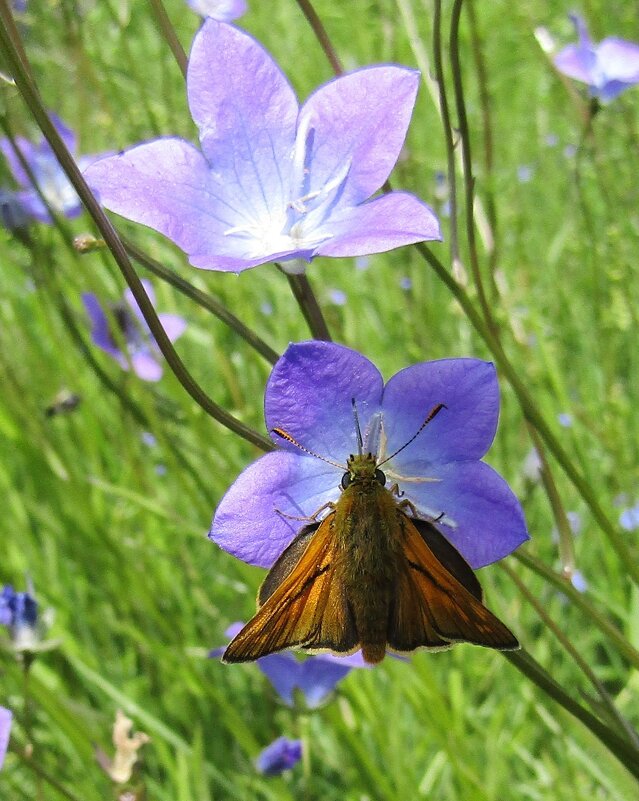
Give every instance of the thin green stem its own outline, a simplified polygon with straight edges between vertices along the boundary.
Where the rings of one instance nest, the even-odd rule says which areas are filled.
[[[465,227],[468,244],[471,271],[477,292],[480,305],[486,323],[492,331],[497,329],[485,291],[481,274],[475,236],[475,229],[473,213],[474,205],[474,178],[472,172],[472,162],[470,136],[465,104],[463,86],[459,47],[459,25],[463,0],[455,0],[452,11],[450,38],[450,54],[452,74],[462,156],[465,203]]]
[[[518,651],[509,651],[503,652],[503,656],[530,680],[586,726],[627,769],[634,776],[639,779],[639,750],[626,740],[620,736],[565,692],[562,688],[528,652],[522,649]]]
[[[162,0],[150,0],[151,9],[159,29],[170,48],[181,71],[184,78],[186,78],[188,59],[169,17]]]
[[[132,242],[124,237],[120,237],[127,252],[135,261],[188,297],[203,308],[210,312],[234,331],[270,363],[274,364],[280,356],[253,331],[227,309],[222,302],[210,294],[202,291],[181,277],[174,271],[153,259]]]
[[[61,796],[69,801],[82,801],[81,798],[73,793],[68,789],[51,774],[47,771],[35,760],[31,756],[26,754],[21,750],[11,747],[10,749],[21,761],[24,766],[31,770],[41,779],[53,788]]]
[[[313,6],[309,0],[296,0],[299,6],[310,25],[330,64],[336,75],[341,75],[344,71],[343,67],[339,58],[322,23]]]
[[[537,600],[517,574],[506,562],[502,561],[499,565],[516,585],[520,592],[533,607],[540,618],[553,633],[560,643],[594,687],[599,696],[601,703],[606,710],[611,722],[617,725],[623,730],[627,740],[632,743],[635,747],[639,748],[639,740],[629,723],[615,706],[610,695],[589,665],[561,628],[550,616],[546,611],[542,603]]]
[[[212,417],[235,433],[264,450],[271,450],[274,446],[269,440],[229,414],[211,399],[193,378],[174,349],[130,261],[122,242],[83,178],[73,158],[49,118],[36,87],[20,60],[14,41],[13,29],[17,35],[6,0],[0,0],[0,42],[17,86],[23,98],[74,188],[90,214],[112,253],[162,353],[176,377],[190,396]]]
[[[279,268],[286,276],[294,296],[298,304],[314,338],[327,341],[331,341],[331,336],[323,314],[308,278],[305,274],[292,274],[288,273],[280,266]]]
[[[554,586],[569,598],[571,602],[585,613],[589,619],[602,633],[608,637],[618,650],[635,668],[639,670],[639,651],[633,647],[623,634],[607,617],[594,607],[584,594],[578,591],[570,582],[539,560],[532,556],[524,549],[519,549],[513,555],[518,561]]]
[[[433,20],[433,65],[438,89],[440,114],[444,135],[447,157],[447,176],[449,193],[450,215],[450,247],[451,263],[459,262],[458,215],[457,190],[455,162],[455,150],[453,140],[442,59],[441,34],[441,0],[435,0]]]

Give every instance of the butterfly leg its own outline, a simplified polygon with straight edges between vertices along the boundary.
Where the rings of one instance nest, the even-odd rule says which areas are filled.
[[[320,514],[327,509],[331,511],[335,509],[335,504],[332,502],[328,502],[324,504],[311,515],[305,516],[296,516],[285,513],[278,509],[275,509],[275,513],[286,519],[307,522],[316,522]]]

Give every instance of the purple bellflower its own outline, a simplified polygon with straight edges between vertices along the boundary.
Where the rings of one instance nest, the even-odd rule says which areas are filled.
[[[129,288],[124,292],[124,300],[113,307],[112,315],[120,330],[121,338],[125,343],[126,353],[120,349],[112,331],[111,322],[96,296],[91,293],[83,293],[82,299],[91,323],[92,330],[91,334],[93,342],[117,361],[123,369],[128,370],[130,364],[140,379],[147,381],[158,381],[163,373],[159,349]],[[185,331],[186,321],[175,314],[159,314],[159,319],[172,343]],[[155,305],[155,297],[152,285],[144,279],[142,282],[151,302]]]
[[[616,37],[607,37],[596,45],[592,42],[584,20],[578,14],[572,14],[571,18],[576,28],[578,36],[578,43],[569,45],[560,51],[554,58],[554,64],[559,71],[574,79],[588,84],[590,95],[603,103],[611,101],[623,91],[639,83],[639,45]]]
[[[371,668],[363,659],[360,651],[350,656],[339,657],[328,654],[322,654],[299,659],[291,653],[282,653],[272,654],[259,658],[255,663],[269,680],[282,701],[289,706],[295,706],[297,692],[301,694],[306,709],[315,709],[324,704],[340,681],[354,668]],[[224,633],[232,639],[243,627],[243,623],[234,623]],[[215,648],[209,654],[210,658],[221,657],[225,648]]]
[[[222,22],[230,22],[244,15],[247,10],[247,4],[245,0],[187,0],[188,6],[196,13],[203,17],[210,17]]]
[[[332,80],[315,91],[300,108],[292,87],[273,59],[256,40],[233,26],[207,19],[195,37],[190,56],[187,79],[188,104],[200,135],[202,150],[179,138],[164,138],[148,142],[92,165],[85,174],[107,209],[155,229],[177,243],[196,267],[237,273],[265,262],[276,261],[310,261],[316,256],[350,257],[377,253],[416,242],[441,238],[438,220],[429,206],[407,192],[393,192],[368,200],[385,183],[404,142],[418,87],[419,73],[399,66],[373,66]]]
[[[42,194],[54,211],[69,218],[77,217],[82,212],[82,203],[57,159],[49,143],[44,138],[36,145],[23,137],[17,136],[15,142],[30,170]],[[22,190],[18,194],[21,203],[28,216],[36,220],[47,223],[52,223],[50,214],[31,181],[9,140],[5,138],[0,141],[0,148],[7,161],[12,174]],[[50,118],[69,151],[74,154],[77,148],[76,134],[55,114],[51,113]],[[83,170],[105,154],[77,157],[78,169]]]
[[[29,592],[15,592],[11,585],[5,585],[0,593],[0,625],[7,626],[10,630],[14,631],[22,627],[33,627],[37,624],[38,610],[37,603]]]
[[[522,508],[507,484],[490,466],[480,460],[490,446],[496,431],[499,409],[499,391],[493,364],[470,358],[448,359],[417,364],[400,371],[385,384],[377,368],[361,354],[333,343],[311,341],[290,345],[273,369],[265,393],[266,429],[281,428],[308,450],[345,467],[330,464],[271,434],[279,449],[261,457],[241,474],[220,502],[208,536],[222,548],[248,563],[269,568],[301,528],[298,518],[309,518],[327,503],[338,501],[340,484],[349,454],[359,452],[351,402],[354,398],[364,442],[363,450],[375,454],[379,463],[409,442],[436,404],[446,405],[412,442],[383,465],[389,488],[394,482],[423,518],[431,520],[475,569],[506,556],[528,538]]]
[[[300,760],[302,756],[302,744],[300,740],[292,740],[285,737],[279,737],[259,754],[255,762],[256,769],[262,774],[266,776],[274,776],[279,775],[286,770],[292,769]]]
[[[639,501],[635,505],[625,509],[621,513],[619,519],[619,523],[622,528],[627,531],[633,531],[639,529]]]
[[[2,767],[6,754],[8,746],[10,733],[12,722],[12,715],[11,711],[1,706],[0,707],[0,768]]]

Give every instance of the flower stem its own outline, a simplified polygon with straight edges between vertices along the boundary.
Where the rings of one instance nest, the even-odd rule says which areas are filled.
[[[586,726],[627,769],[634,776],[639,779],[639,750],[626,740],[620,736],[566,693],[563,689],[527,651],[523,650],[503,652],[503,656],[530,680]]]
[[[299,306],[313,336],[316,339],[327,341],[331,341],[331,336],[322,312],[307,276],[304,274],[289,274],[280,267],[279,268],[286,276],[294,296]]]
[[[16,84],[24,100],[81,200],[90,214],[112,253],[161,351],[176,377],[190,396],[198,403],[205,412],[232,431],[253,444],[265,450],[271,450],[275,447],[268,439],[232,416],[212,400],[192,377],[170,342],[117,234],[83,178],[75,162],[48,116],[37,89],[19,55],[15,42],[19,36],[6,1],[0,0],[0,44]]]
[[[336,75],[341,75],[344,71],[343,67],[326,31],[310,0],[296,0],[299,6],[310,25],[328,60],[332,68]]]
[[[124,237],[120,237],[123,244],[128,254],[141,265],[202,307],[209,311],[241,337],[271,364],[275,363],[279,357],[277,353],[239,319],[234,315],[216,298],[209,293],[205,293],[181,277],[174,271],[153,259],[132,242]]]
[[[168,44],[183,75],[186,78],[188,60],[185,52],[180,42],[162,1],[163,0],[150,0],[150,5],[158,27],[164,38]]]

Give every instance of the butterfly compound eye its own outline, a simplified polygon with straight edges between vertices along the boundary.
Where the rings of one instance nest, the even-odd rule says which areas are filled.
[[[341,482],[341,486],[344,490],[351,484],[352,478],[350,473],[349,472],[345,472],[342,477]]]
[[[385,486],[386,482],[386,477],[384,473],[384,472],[379,469],[375,469],[375,479],[383,486]]]

